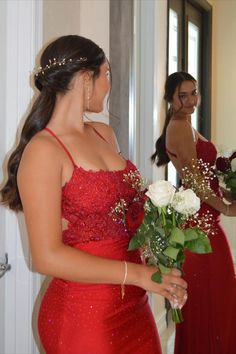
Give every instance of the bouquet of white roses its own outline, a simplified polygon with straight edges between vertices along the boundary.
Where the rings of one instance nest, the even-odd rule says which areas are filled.
[[[225,187],[229,190],[231,195],[233,199],[236,199],[236,152],[234,152],[229,155],[231,156],[219,156],[216,160],[216,172],[219,178],[221,183],[223,183]]]
[[[171,268],[177,268],[182,271],[185,258],[185,248],[195,253],[211,253],[211,248],[210,241],[205,233],[198,226],[192,226],[187,222],[195,216],[200,207],[200,200],[191,189],[182,189],[176,190],[169,181],[158,181],[149,186],[146,196],[144,207],[143,219],[135,234],[132,238],[129,245],[129,250],[140,248],[147,263],[158,267],[158,271],[152,275],[152,280],[160,283],[162,280],[162,275],[168,273]],[[183,321],[181,310],[172,303],[172,318],[174,322],[178,323]]]

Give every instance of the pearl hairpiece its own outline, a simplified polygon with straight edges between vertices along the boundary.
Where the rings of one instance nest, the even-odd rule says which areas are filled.
[[[65,59],[65,58],[60,61],[55,58],[52,59],[54,60],[49,59],[49,64],[48,64],[44,67],[38,67],[35,71],[35,76],[37,76],[40,74],[44,75],[46,71],[50,69],[55,66],[62,66],[72,62],[82,63],[87,61],[87,57],[81,57],[78,59]]]

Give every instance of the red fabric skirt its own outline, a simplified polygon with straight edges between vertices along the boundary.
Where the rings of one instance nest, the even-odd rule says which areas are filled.
[[[226,236],[219,223],[218,216],[215,216],[215,235],[210,236],[213,251],[211,254],[199,255],[187,252],[184,267],[184,277],[188,284],[188,299],[186,304],[183,309],[184,322],[177,325],[176,331],[175,354],[236,354],[236,281],[231,252],[227,241]],[[201,212],[206,211],[203,205]]]
[[[48,288],[42,302],[39,317],[39,332],[41,340],[47,354],[161,354],[159,339],[154,319],[149,306],[147,293],[142,289],[134,286],[125,286],[125,298],[121,300],[121,285],[85,284],[65,281],[58,279],[53,279]],[[90,253],[114,259],[125,259],[132,262],[140,262],[140,255],[136,252],[127,252],[127,241],[117,240],[104,240],[75,246],[78,248]]]

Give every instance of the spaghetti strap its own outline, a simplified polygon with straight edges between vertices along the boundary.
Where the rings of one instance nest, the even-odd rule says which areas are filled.
[[[99,133],[97,129],[92,126],[91,127],[98,136],[102,139],[109,144],[107,140]]]
[[[57,141],[61,146],[64,150],[70,159],[74,167],[77,166],[72,157],[72,156],[69,151],[66,147],[62,142],[52,130],[46,127],[45,126],[44,130],[48,131]]]
[[[97,135],[107,143],[110,144],[97,130],[97,129],[92,126],[91,127]],[[120,155],[122,155],[122,152],[120,151],[117,153]]]
[[[173,153],[166,148],[166,152],[170,154],[169,155],[173,156],[173,157],[177,158],[177,155]]]

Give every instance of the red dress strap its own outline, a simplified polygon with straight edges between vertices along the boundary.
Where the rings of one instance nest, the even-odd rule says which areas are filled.
[[[166,148],[166,152],[170,155],[176,158],[177,158],[177,155],[173,153]]]
[[[106,142],[109,144],[107,140],[101,135],[97,129],[92,126],[91,126],[95,133]]]
[[[97,130],[96,128],[95,130],[95,128],[91,126],[95,133],[107,143],[110,144]],[[121,155],[121,151],[119,151],[118,154]]]
[[[69,151],[66,147],[62,142],[52,130],[46,127],[45,126],[44,130],[48,131],[57,141],[61,146],[64,150],[70,159],[74,167],[75,165],[76,167],[76,163],[75,163],[73,158],[72,157],[72,156]]]

